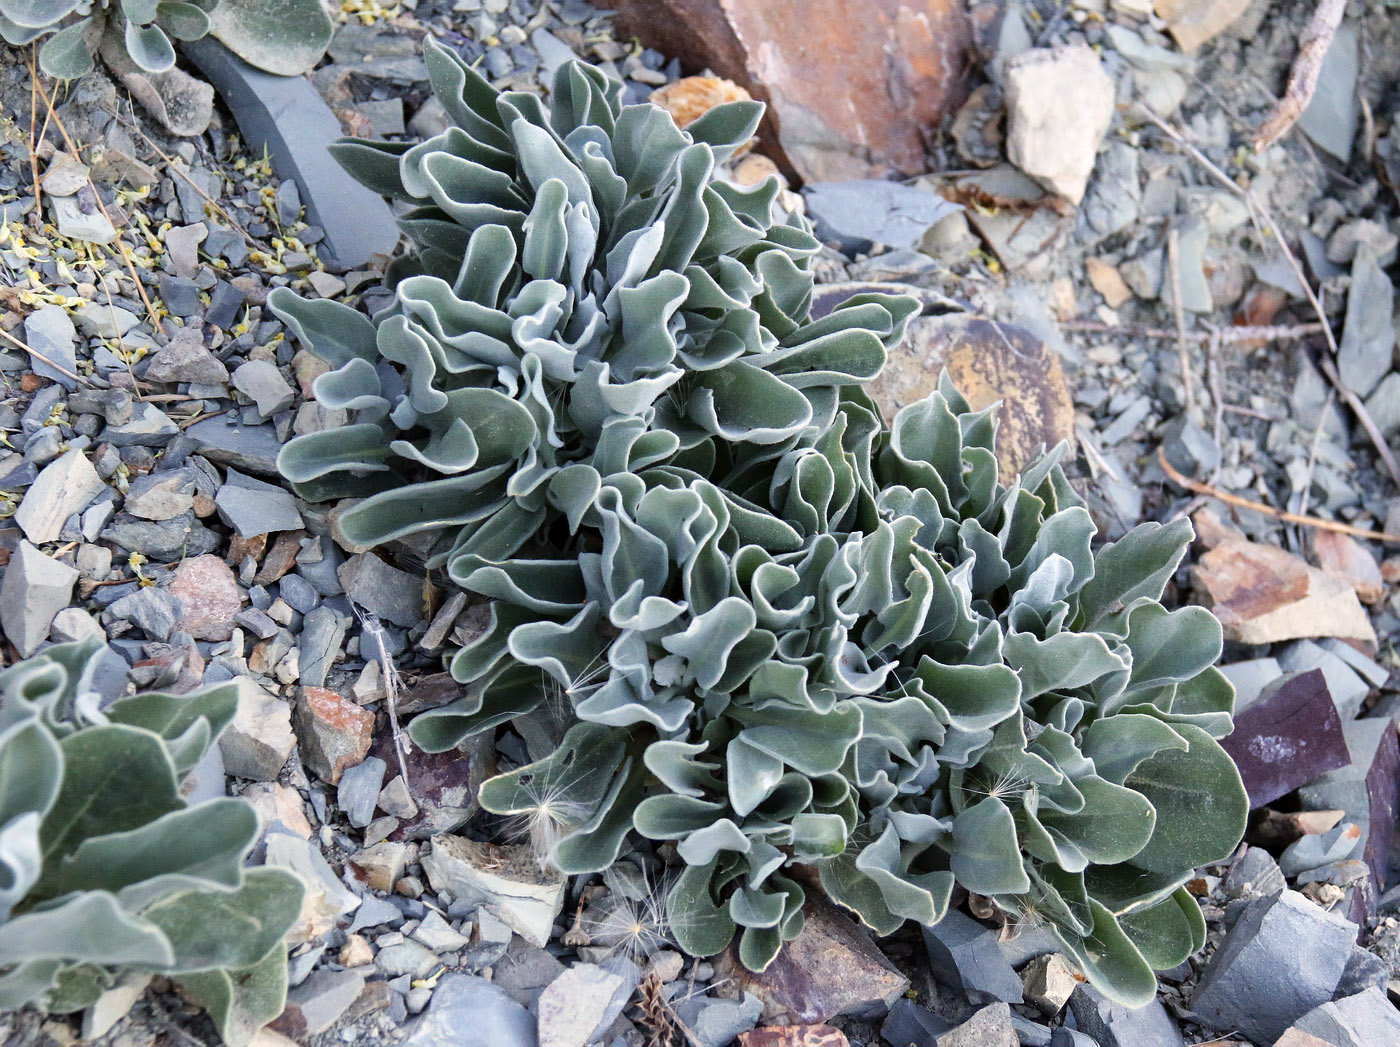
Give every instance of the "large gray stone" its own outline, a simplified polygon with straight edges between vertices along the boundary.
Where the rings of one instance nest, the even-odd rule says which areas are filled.
[[[213,416],[185,429],[184,435],[192,444],[192,449],[212,461],[249,472],[278,477],[276,459],[281,446],[274,427],[270,424],[246,425],[239,422],[235,414]]]
[[[938,1037],[947,1032],[953,1027],[952,1023],[930,1010],[907,998],[901,998],[893,1004],[880,1030],[880,1036],[891,1047],[932,1047]]]
[[[13,517],[29,541],[40,544],[57,540],[66,520],[87,506],[104,486],[95,468],[80,450],[74,449],[47,465],[26,492]]]
[[[68,605],[78,574],[77,570],[49,557],[27,541],[21,540],[12,554],[0,584],[0,623],[6,636],[23,657],[28,657],[47,639],[55,616]]]
[[[1298,1020],[1293,1027],[1338,1047],[1390,1047],[1400,1043],[1400,1013],[1381,990],[1373,986],[1360,993],[1321,1005]]]
[[[922,928],[931,971],[938,981],[964,991],[974,1003],[992,1002],[1022,1003],[1022,982],[999,948],[996,933],[960,911],[951,909],[938,924]]]
[[[935,193],[890,181],[862,180],[858,181],[808,183],[803,192],[809,213],[815,221],[818,236],[825,240],[835,240],[849,253],[864,251],[873,243],[906,248],[917,244],[925,232],[959,207]]]
[[[242,537],[249,538],[263,534],[301,529],[303,520],[296,506],[293,495],[281,487],[244,475],[231,468],[226,472],[226,480],[216,493],[215,501],[220,517]]]
[[[409,1026],[401,1047],[537,1047],[536,1020],[527,1010],[490,982],[480,977],[450,972],[441,978],[425,1013]]]
[[[1074,990],[1069,1005],[1080,1030],[1088,1034],[1101,1047],[1181,1047],[1184,1041],[1176,1024],[1158,999],[1143,1007],[1131,1008],[1110,1000],[1087,983]]]
[[[393,623],[407,628],[417,625],[423,617],[423,580],[418,577],[390,566],[374,553],[366,553],[353,556],[340,566],[337,572],[338,579],[351,599],[370,612]]]
[[[982,1008],[954,1029],[938,1037],[936,1047],[1018,1047],[1019,1039],[1011,1020],[1010,1009],[1006,1003],[999,1002]]]
[[[295,179],[308,222],[325,230],[320,252],[347,269],[362,266],[376,254],[390,254],[399,241],[399,230],[385,201],[350,177],[329,153],[327,146],[341,135],[340,123],[307,78],[272,75],[245,63],[210,36],[181,46],[223,97],[253,153],[268,152],[280,178]]]
[[[1357,934],[1356,926],[1338,915],[1323,910],[1301,894],[1288,890],[1278,895],[1258,898],[1247,905],[1204,971],[1191,1000],[1191,1008],[1203,1025],[1222,1030],[1237,1030],[1259,1042],[1272,1043],[1298,1018],[1331,999],[1341,979]]]

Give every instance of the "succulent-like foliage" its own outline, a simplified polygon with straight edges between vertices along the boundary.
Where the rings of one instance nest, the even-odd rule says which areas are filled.
[[[342,163],[367,186],[415,205],[400,221],[419,249],[395,267],[396,301],[371,321],[345,305],[274,291],[269,303],[297,335],[336,368],[315,382],[319,402],[354,413],[353,424],[293,440],[280,456],[279,467],[305,497],[369,495],[341,519],[354,541],[371,545],[425,530],[456,529],[459,548],[505,556],[557,519],[576,531],[607,477],[677,460],[703,472],[777,454],[832,419],[840,388],[875,376],[914,306],[910,300],[878,295],[855,298],[819,322],[807,322],[812,283],[807,261],[819,246],[799,221],[775,221],[776,178],[746,190],[713,180],[715,164],[752,135],[762,110],[755,102],[718,106],[683,131],[656,105],[622,106],[620,86],[592,67],[570,62],[558,72],[548,109],[532,93],[498,93],[452,52],[429,42],[426,55],[433,87],[456,126],[420,145],[343,140],[337,148]]]
[[[56,646],[0,673],[0,1010],[34,1004],[54,1013],[86,1008],[125,970],[171,975],[206,1004],[228,1043],[239,1045],[282,1010],[287,978],[282,938],[299,914],[303,890],[299,879],[281,869],[245,869],[244,862],[259,833],[258,818],[246,800],[221,797],[190,806],[180,793],[180,785],[235,714],[238,687],[232,683],[181,696],[151,693],[122,698],[102,709],[88,683],[97,646],[89,642]]]
[[[13,45],[23,45],[48,36],[38,53],[41,71],[58,79],[75,79],[93,69],[93,53],[105,29],[118,35],[134,64],[151,74],[168,70],[175,64],[174,40],[197,40],[211,33],[248,61],[270,71],[286,74],[305,72],[319,60],[329,42],[333,26],[318,0],[67,0],[0,0],[0,38]]]
[[[605,484],[586,517],[602,541],[571,558],[491,560],[466,552],[448,562],[454,581],[491,601],[491,626],[453,662],[470,696],[417,718],[410,730],[420,745],[438,750],[562,696],[576,724],[552,756],[485,783],[482,804],[501,813],[532,813],[541,795],[552,795],[559,824],[552,859],[568,873],[607,868],[630,833],[675,842],[684,867],[670,899],[680,945],[702,956],[723,949],[738,928],[740,960],[759,970],[800,930],[805,893],[791,866],[813,866],[826,893],[884,934],[909,917],[930,925],[944,916],[954,884],[988,899],[1012,920],[1043,920],[1104,992],[1132,1003],[1152,998],[1155,968],[1174,966],[1203,943],[1204,922],[1183,884],[1197,866],[1227,857],[1242,834],[1247,803],[1236,769],[1215,740],[1231,729],[1232,687],[1212,665],[1222,649],[1219,623],[1203,608],[1164,609],[1159,598],[1190,542],[1190,524],[1145,525],[1094,555],[1092,521],[1051,455],[1008,485],[998,481],[992,415],[973,411],[946,382],[940,392],[901,411],[888,432],[860,394],[843,399],[834,424],[813,446],[791,449],[737,496],[677,466],[658,466]]]
[[[1051,454],[1008,483],[997,476],[993,414],[973,411],[948,383],[886,425],[861,385],[877,374],[916,306],[909,298],[861,294],[816,322],[809,317],[811,239],[800,219],[773,220],[774,182],[744,192],[712,180],[713,164],[753,133],[756,106],[720,106],[682,131],[657,107],[620,105],[616,84],[578,63],[561,68],[547,107],[531,94],[498,94],[450,52],[428,46],[434,87],[456,126],[421,146],[344,142],[340,159],[366,184],[414,205],[401,220],[418,248],[391,271],[395,300],[371,320],[344,305],[275,291],[269,301],[296,336],[333,366],[314,385],[319,402],[348,412],[350,424],[291,442],[278,462],[305,498],[358,497],[339,522],[349,539],[370,546],[427,531],[431,561],[488,607],[485,631],[450,660],[467,697],[417,717],[410,734],[433,752],[504,724],[552,719],[568,729],[552,753],[485,783],[484,807],[524,818],[552,864],[570,874],[609,869],[632,836],[672,842],[681,865],[666,906],[678,944],[703,956],[737,942],[742,963],[761,970],[799,930],[810,877],[877,931],[942,918],[956,884],[987,899],[1013,921],[1045,920],[1104,992],[1131,1003],[1151,997],[1154,975],[1201,945],[1204,923],[1182,885],[1197,865],[1225,857],[1241,838],[1247,802],[1236,770],[1215,740],[1230,730],[1233,689],[1215,668],[1222,631],[1200,607],[1168,612],[1159,601],[1190,540],[1190,524],[1148,525],[1093,554],[1094,524]]]

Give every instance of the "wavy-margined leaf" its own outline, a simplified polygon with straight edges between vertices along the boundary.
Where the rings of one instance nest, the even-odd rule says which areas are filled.
[[[210,800],[196,806],[168,813],[134,829],[85,839],[73,853],[60,862],[52,892],[55,896],[78,890],[121,892],[124,906],[140,906],[128,888],[161,880],[156,889],[171,890],[169,878],[175,878],[187,888],[198,885],[234,888],[241,883],[243,862],[258,836],[258,818],[251,806],[236,798]]]
[[[262,959],[247,967],[235,970],[217,970],[184,974],[177,979],[179,985],[198,1003],[205,1008],[228,1047],[246,1047],[263,1027],[281,1014],[285,1006],[288,981],[286,957],[281,945],[271,948]]]
[[[47,38],[39,49],[39,65],[43,72],[59,80],[71,80],[80,78],[90,72],[94,66],[93,51],[87,39],[94,26],[90,19],[83,19],[61,29]]]
[[[317,0],[239,0],[215,5],[210,13],[211,33],[237,55],[254,66],[279,75],[294,76],[308,71],[319,61],[331,39],[334,25]]]
[[[1081,742],[1081,749],[1085,756],[1094,761],[1096,772],[1107,781],[1119,784],[1145,760],[1167,749],[1186,751],[1189,744],[1167,723],[1154,717],[1138,714],[1121,714],[1095,721],[1085,730]]]
[[[141,25],[129,21],[126,25],[124,35],[126,50],[136,64],[144,71],[154,73],[163,72],[173,67],[175,60],[173,45],[163,29],[156,25]]]
[[[1140,599],[1159,600],[1168,582],[1183,558],[1193,537],[1193,529],[1189,520],[1182,518],[1165,525],[1152,522],[1141,524],[1123,538],[1102,548],[1095,557],[1094,577],[1081,588],[1078,595],[1079,613],[1083,628],[1092,628],[1104,617],[1122,610]]]
[[[157,925],[122,909],[114,895],[103,892],[87,892],[59,901],[53,907],[26,913],[0,925],[0,952],[8,963],[27,963],[35,961],[75,961],[111,965],[133,964],[167,968],[174,960],[175,952],[171,942]]]
[[[1186,751],[1164,750],[1140,764],[1124,781],[1124,785],[1144,795],[1158,812],[1155,830],[1146,847],[1132,858],[1132,863],[1150,871],[1165,872],[1176,869],[1190,869],[1225,858],[1234,849],[1243,833],[1249,804],[1237,768],[1219,744],[1202,729],[1184,723],[1173,726],[1189,747]]]
[[[259,868],[248,870],[241,885],[232,891],[219,889],[191,889],[165,897],[142,909],[141,918],[158,927],[170,944],[174,969],[184,972],[251,967],[277,946],[299,915],[305,888],[299,878],[284,869]]]
[[[1179,888],[1157,904],[1118,917],[1119,926],[1152,968],[1162,970],[1177,966],[1203,946],[1206,938],[1205,920],[1198,903],[1185,888]]]
[[[989,796],[962,811],[953,821],[953,844],[950,862],[952,871],[958,882],[970,891],[985,895],[1014,894],[1024,893],[1030,889],[1030,882],[1023,866],[1015,823],[1011,811],[998,797]]]
[[[118,724],[92,727],[71,735],[60,742],[64,767],[63,783],[50,815],[45,818],[41,835],[46,879],[55,872],[60,862],[77,850],[86,838],[128,831],[185,805],[178,792],[174,765],[160,737],[150,730]]]
[[[1069,934],[1057,927],[1052,928],[1068,954],[1081,967],[1097,989],[1110,998],[1126,1006],[1135,1008],[1145,1006],[1156,998],[1157,986],[1156,977],[1151,966],[1107,908],[1090,898],[1089,905],[1093,920],[1092,932],[1083,936]]]
[[[681,916],[672,921],[672,931],[678,944],[688,953],[695,956],[712,956],[724,950],[734,938],[736,927],[726,907],[717,903],[712,892],[712,882],[715,871],[715,865],[699,866],[688,865],[682,870],[668,895],[670,909]]]

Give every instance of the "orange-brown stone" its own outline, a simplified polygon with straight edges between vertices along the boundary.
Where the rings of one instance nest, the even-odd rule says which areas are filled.
[[[334,691],[323,687],[302,687],[295,711],[295,728],[303,762],[308,769],[330,784],[336,784],[345,770],[362,762],[367,754],[373,738],[374,713],[358,706]]]
[[[803,180],[839,180],[914,174],[929,169],[925,143],[940,123],[964,98],[972,31],[960,0],[677,0],[617,0],[620,30],[678,58],[693,72],[708,68],[748,89],[754,97],[770,104],[759,138],[770,155]]]

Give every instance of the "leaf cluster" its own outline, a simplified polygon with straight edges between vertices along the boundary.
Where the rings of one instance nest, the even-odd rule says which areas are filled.
[[[299,914],[304,887],[296,877],[282,870],[244,867],[260,828],[253,807],[240,798],[218,798],[191,805],[181,796],[181,784],[234,716],[239,685],[226,684],[185,695],[149,693],[122,698],[101,709],[88,683],[98,646],[93,641],[55,646],[0,673],[0,1010],[32,1004],[56,1013],[89,1007],[125,971],[144,971],[172,976],[207,1006],[228,1043],[242,1044],[282,1010],[287,978],[282,938]]]

